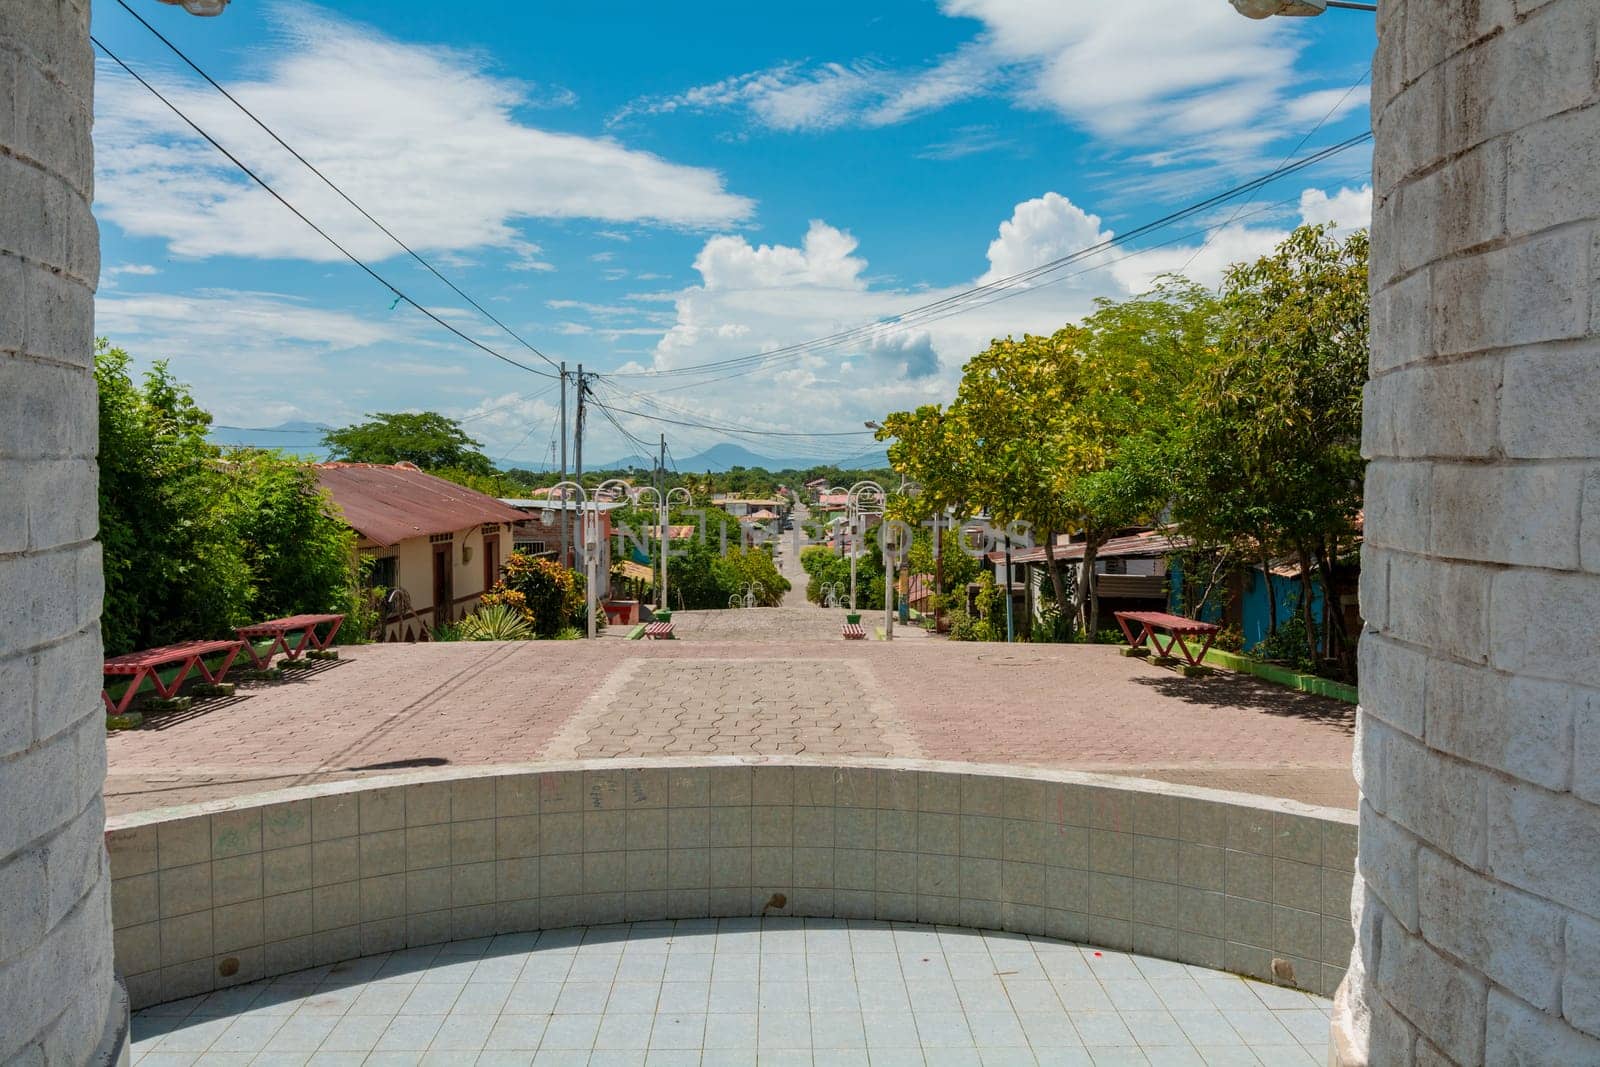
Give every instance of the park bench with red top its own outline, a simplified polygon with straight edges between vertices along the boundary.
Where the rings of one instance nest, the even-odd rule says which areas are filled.
[[[325,651],[336,635],[345,617],[343,614],[302,614],[237,628],[237,635],[245,644],[246,650],[254,666],[262,670],[269,668],[273,658],[281,651],[288,660],[295,660],[308,646],[319,651]],[[258,654],[253,647],[253,641],[262,638],[272,638],[264,654]],[[317,627],[323,624],[331,624],[326,635],[320,639],[317,635]],[[292,647],[289,643],[288,637],[299,633],[299,639]]]
[[[655,621],[646,624],[644,634],[647,639],[656,640],[664,639],[669,640],[675,639],[673,623],[669,621]]]
[[[1170,657],[1174,648],[1178,648],[1191,667],[1200,665],[1221,627],[1181,616],[1158,612],[1119,612],[1113,613],[1131,649],[1139,649],[1148,642],[1160,657]],[[1192,653],[1184,637],[1203,637],[1204,641],[1197,656]],[[1136,638],[1129,623],[1138,625],[1140,631]],[[1168,637],[1164,647],[1160,641],[1163,631]]]
[[[104,661],[105,676],[128,677],[129,681],[120,701],[114,703],[108,693],[103,689],[102,696],[110,715],[123,715],[145,680],[150,679],[160,699],[170,699],[174,697],[191,670],[197,667],[207,683],[217,686],[223,682],[239,651],[248,646],[242,640],[207,640],[185,642],[154,649],[124,654]],[[225,654],[220,666],[214,671],[206,665],[203,656]],[[170,683],[162,681],[160,669],[178,665],[178,671]]]
[[[865,640],[866,636],[865,625],[857,623],[844,623],[842,629],[842,635],[845,640]]]

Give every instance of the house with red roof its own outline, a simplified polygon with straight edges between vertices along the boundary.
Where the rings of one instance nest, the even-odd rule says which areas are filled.
[[[427,473],[407,461],[394,465],[332,462],[316,464],[318,481],[358,537],[358,550],[369,563],[367,584],[385,591],[383,637],[386,641],[428,640],[438,627],[457,621],[473,610],[482,594],[498,580],[503,557],[510,552],[513,526],[526,516],[494,498]]]

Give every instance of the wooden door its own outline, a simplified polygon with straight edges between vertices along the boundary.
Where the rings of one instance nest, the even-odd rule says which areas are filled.
[[[483,589],[486,593],[499,580],[500,568],[500,539],[498,535],[489,535],[484,537],[483,552]]]
[[[444,542],[433,545],[433,625],[435,630],[450,623],[454,597],[453,590],[453,542]]]

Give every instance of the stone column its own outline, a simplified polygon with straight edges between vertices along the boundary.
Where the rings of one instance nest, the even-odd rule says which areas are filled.
[[[1357,944],[1335,1017],[1333,1060],[1378,1065],[1600,1063],[1600,299],[1600,82],[1596,82],[1600,7],[1594,0],[1381,0],[1372,107],[1376,132],[1372,266],[1372,357],[1365,418],[1367,536],[1362,579],[1361,708],[1356,766],[1362,793],[1358,873],[1353,904]]]
[[[95,385],[92,370],[93,293],[99,269],[97,228],[91,215],[92,157],[90,138],[93,62],[88,39],[88,0],[0,0],[0,1063],[73,1065],[113,1060],[124,1053],[127,1007],[114,978],[102,792],[106,764],[103,711],[98,698],[102,577],[97,525]]]

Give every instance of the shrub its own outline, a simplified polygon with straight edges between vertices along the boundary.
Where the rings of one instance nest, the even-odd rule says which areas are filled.
[[[958,608],[950,612],[950,627],[949,639],[957,641],[975,641],[988,642],[998,640],[1000,636],[988,621],[970,615],[964,609]]]
[[[535,634],[541,637],[553,637],[563,626],[584,622],[585,596],[582,576],[554,561],[512,552],[503,565],[503,580],[496,587],[519,595]]]
[[[516,609],[504,604],[491,604],[462,619],[458,627],[460,638],[466,641],[513,641],[530,640],[535,636],[533,626]]]

